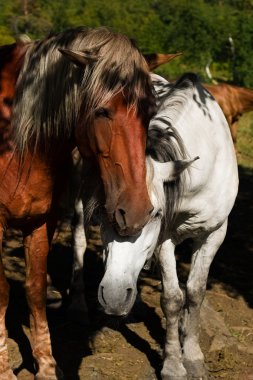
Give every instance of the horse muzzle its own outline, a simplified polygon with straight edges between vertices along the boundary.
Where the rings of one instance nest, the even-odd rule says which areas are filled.
[[[126,316],[130,311],[134,304],[136,298],[137,292],[136,286],[133,287],[132,285],[128,284],[123,285],[118,283],[116,287],[114,283],[108,283],[102,280],[99,286],[98,293],[98,299],[100,304],[103,308],[104,312],[109,315],[120,316]]]
[[[146,211],[142,217],[140,217],[141,213],[137,211],[139,210],[137,206],[134,211],[130,212],[131,211],[127,211],[126,212],[127,208],[117,207],[113,215],[112,222],[114,228],[119,235],[124,236],[134,236],[139,234],[143,227],[147,224],[150,219],[153,210],[153,206],[150,204]]]

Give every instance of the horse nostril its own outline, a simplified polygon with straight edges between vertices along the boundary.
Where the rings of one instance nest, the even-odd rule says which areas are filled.
[[[123,221],[124,226],[126,226],[127,222],[126,224],[126,215],[125,217],[126,213],[125,210],[121,209],[123,208],[118,208],[118,213],[121,217]]]
[[[132,288],[127,288],[126,292],[127,292],[126,298],[126,302],[129,302],[130,301],[133,290]]]
[[[124,210],[120,208],[118,210],[122,217],[125,217],[126,212]]]

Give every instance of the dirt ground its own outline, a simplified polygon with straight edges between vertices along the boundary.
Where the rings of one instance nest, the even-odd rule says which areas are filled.
[[[161,368],[165,321],[160,306],[160,279],[158,269],[142,272],[139,283],[140,295],[132,312],[125,321],[107,319],[99,310],[96,297],[97,286],[102,275],[101,246],[97,227],[93,227],[89,239],[89,248],[85,256],[86,268],[84,272],[90,322],[87,326],[82,315],[77,313],[70,317],[66,304],[54,299],[48,306],[48,316],[54,355],[67,380],[151,380],[160,379],[159,373]],[[201,344],[211,379],[242,380],[253,380],[253,219],[253,172],[240,169],[240,185],[239,194],[229,221],[228,234],[211,267],[206,298],[202,308],[201,323]],[[11,363],[19,380],[32,380],[34,371],[29,340],[28,315],[23,286],[25,269],[22,248],[20,248],[20,236],[17,232],[8,231],[4,245],[4,260],[7,276],[11,285],[10,303],[7,316],[8,340]],[[49,259],[49,270],[56,288],[64,294],[69,284],[71,261],[71,240],[70,227],[64,224],[59,228]],[[189,266],[190,258],[187,245],[183,245],[177,251],[179,276],[182,281],[186,278]]]

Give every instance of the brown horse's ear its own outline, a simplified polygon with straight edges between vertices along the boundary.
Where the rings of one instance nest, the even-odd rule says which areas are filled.
[[[83,66],[89,64],[87,63],[92,63],[98,60],[98,56],[93,55],[85,53],[85,52],[74,51],[67,49],[59,48],[58,50],[68,59],[72,62],[79,66]]]
[[[145,58],[148,64],[150,70],[153,70],[159,66],[163,64],[167,63],[173,59],[181,55],[182,55],[182,53],[170,54],[164,54],[155,53],[151,54],[144,54],[144,58]]]

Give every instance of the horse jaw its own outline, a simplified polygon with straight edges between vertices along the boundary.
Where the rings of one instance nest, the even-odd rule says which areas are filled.
[[[162,220],[157,218],[150,221],[143,229],[139,236],[125,238],[117,235],[109,224],[104,225],[101,232],[102,240],[105,247],[104,259],[105,263],[105,274],[99,286],[98,295],[98,299],[106,314],[120,316],[124,316],[129,313],[135,301],[137,290],[137,281],[139,274],[145,263],[151,256],[155,249],[159,235]]]

